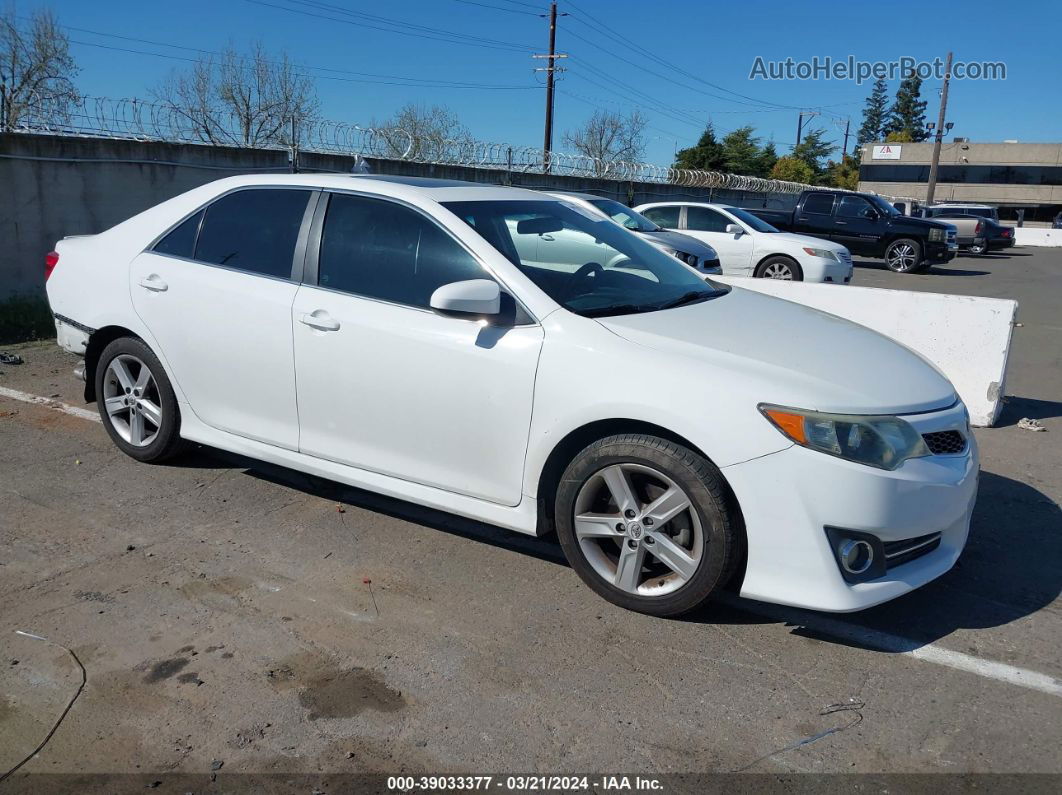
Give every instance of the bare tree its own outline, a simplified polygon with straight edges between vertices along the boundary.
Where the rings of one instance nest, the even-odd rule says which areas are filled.
[[[437,156],[446,149],[471,144],[473,139],[470,132],[459,120],[455,112],[446,106],[433,105],[429,106],[410,103],[401,108],[389,119],[382,121],[372,120],[371,125],[379,137],[384,156],[413,159]]]
[[[298,70],[287,54],[270,55],[261,43],[255,43],[249,55],[242,55],[230,46],[219,57],[209,56],[202,58],[186,71],[174,73],[153,92],[155,97],[168,105],[187,122],[200,140],[214,144],[259,147],[273,145],[291,145],[293,124],[296,143],[303,137],[307,126],[317,119],[320,105],[312,77]]]
[[[625,116],[613,111],[597,110],[581,129],[566,132],[564,137],[565,143],[584,156],[595,159],[597,170],[604,171],[604,163],[612,161],[635,161],[641,158],[645,148],[644,133],[648,121],[642,113],[636,110]]]
[[[51,10],[39,9],[33,13],[27,25],[20,27],[12,5],[0,13],[0,130],[10,130],[21,124],[67,122],[73,107],[81,98],[72,81],[80,71],[69,52],[69,41]]]

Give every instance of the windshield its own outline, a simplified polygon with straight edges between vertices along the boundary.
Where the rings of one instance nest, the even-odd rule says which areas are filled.
[[[758,217],[741,208],[731,207],[725,209],[733,216],[757,232],[766,233],[778,233],[780,230]]]
[[[869,200],[880,212],[887,216],[898,216],[902,214],[891,204],[878,195],[865,195],[865,198]]]
[[[726,289],[712,283],[667,254],[615,224],[561,201],[453,201],[442,205],[467,223],[555,301],[574,313],[592,317],[654,311],[725,295]]]
[[[657,232],[661,228],[644,216],[614,200],[608,199],[594,199],[589,202],[595,207],[603,212],[617,223],[631,230],[643,232]]]

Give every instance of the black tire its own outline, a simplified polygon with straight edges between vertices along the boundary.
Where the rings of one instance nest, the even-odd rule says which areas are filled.
[[[989,245],[987,240],[983,240],[980,244],[974,243],[969,248],[970,253],[976,256],[982,256],[989,253]]]
[[[776,255],[767,258],[758,265],[754,273],[754,277],[759,278],[767,278],[784,279],[784,276],[768,276],[767,274],[769,269],[786,269],[791,275],[791,281],[803,281],[803,275],[802,269],[796,261],[789,257],[781,255]]]
[[[739,525],[730,514],[723,478],[716,467],[703,457],[676,443],[657,437],[639,434],[626,434],[608,437],[593,443],[577,455],[567,467],[558,486],[555,502],[555,523],[560,543],[571,566],[591,589],[612,603],[629,610],[662,617],[681,615],[695,609],[728,583],[740,559],[741,543]],[[623,590],[604,578],[587,558],[575,533],[576,499],[585,484],[604,470],[616,464],[641,465],[663,473],[684,491],[691,503],[690,511],[696,510],[703,542],[699,561],[693,574],[677,589],[660,596],[643,596]],[[646,554],[652,554],[653,546],[645,546]],[[656,529],[666,532],[669,522]],[[630,542],[620,538],[619,544]]]
[[[885,259],[887,267],[894,272],[903,273],[917,273],[920,267],[924,264],[923,247],[917,240],[901,238],[891,242],[885,252]]]
[[[161,462],[178,454],[185,448],[185,443],[180,437],[180,415],[176,397],[165,371],[157,357],[142,340],[132,337],[123,337],[110,342],[101,353],[95,372],[95,388],[98,408],[104,427],[117,447],[127,455],[139,461],[149,463]],[[107,409],[107,392],[124,392],[117,379],[109,372],[112,362],[122,356],[134,357],[147,367],[154,382],[152,398],[161,409],[161,420],[153,439],[139,447],[123,437]],[[120,420],[129,424],[128,414]]]

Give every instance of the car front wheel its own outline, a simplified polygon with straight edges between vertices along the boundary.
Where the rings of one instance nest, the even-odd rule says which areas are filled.
[[[922,264],[922,247],[917,241],[909,239],[899,239],[892,242],[888,247],[885,253],[886,266],[894,272],[905,273],[917,272]]]
[[[96,368],[95,387],[99,411],[105,428],[117,447],[131,457],[143,462],[161,461],[178,453],[183,446],[179,433],[180,420],[176,397],[159,360],[145,343],[136,338],[124,337],[113,341],[103,350]]]
[[[776,256],[769,258],[760,264],[755,273],[756,277],[782,280],[803,281],[803,272],[799,265],[790,258],[782,256]]]
[[[570,564],[591,589],[621,607],[656,616],[674,616],[693,610],[729,580],[738,559],[738,536],[727,505],[721,474],[708,460],[681,445],[657,437],[633,434],[608,437],[589,445],[567,466],[556,495],[555,518],[559,539]]]

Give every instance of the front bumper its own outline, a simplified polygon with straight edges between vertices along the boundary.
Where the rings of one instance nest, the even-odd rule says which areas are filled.
[[[812,282],[849,283],[852,277],[853,267],[851,262],[840,261],[833,259],[829,259],[818,257],[806,256],[799,261],[805,281]]]
[[[950,245],[946,242],[931,241],[926,244],[925,255],[927,261],[933,263],[944,263],[949,262],[957,256],[958,247]]]
[[[977,490],[978,454],[975,441],[966,424],[961,404],[943,411],[906,417],[921,433],[953,429],[960,430],[968,440],[965,452],[955,455],[934,455],[906,461],[897,471],[885,471],[796,446],[722,470],[740,504],[748,535],[748,559],[741,595],[748,598],[823,611],[846,612],[864,609],[907,593],[947,572],[959,557],[966,541]],[[825,528],[839,528],[873,535],[886,545],[940,532],[940,544],[920,557],[888,569],[883,576],[864,582],[846,583]]]

